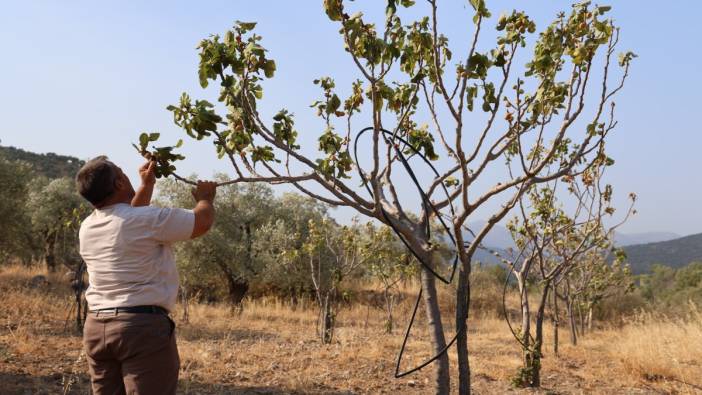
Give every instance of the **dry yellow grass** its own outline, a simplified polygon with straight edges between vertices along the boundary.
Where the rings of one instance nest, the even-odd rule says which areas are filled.
[[[431,393],[429,368],[409,377],[393,379],[394,359],[402,338],[402,331],[413,301],[409,298],[397,308],[399,327],[391,334],[383,333],[383,312],[364,306],[347,307],[341,311],[333,345],[320,345],[315,332],[316,315],[312,305],[299,305],[296,310],[278,301],[264,299],[248,302],[241,313],[232,312],[227,306],[191,304],[189,323],[182,322],[182,306],[175,312],[181,358],[180,392],[186,394],[208,394],[369,393],[420,394]],[[481,394],[513,392],[538,393],[697,393],[702,380],[702,320],[698,312],[682,322],[648,315],[619,328],[596,331],[583,338],[577,347],[562,343],[560,357],[552,357],[549,326],[543,365],[543,388],[537,391],[512,389],[509,382],[520,363],[520,353],[503,320],[488,312],[477,312],[470,324],[471,359],[475,392]],[[0,393],[70,393],[80,394],[89,393],[85,361],[81,354],[80,337],[66,320],[71,304],[71,296],[65,279],[53,275],[48,286],[35,289],[29,287],[30,278],[41,271],[10,266],[0,268],[0,291],[5,307],[0,313]],[[408,365],[430,354],[421,319],[408,346]],[[566,340],[567,332],[563,331],[561,338]]]
[[[689,316],[684,319],[669,319],[648,314],[643,314],[620,331],[612,331],[610,336],[618,338],[617,342],[612,345],[611,350],[612,357],[619,359],[621,363],[631,374],[652,380],[671,380],[681,382],[702,392],[702,315],[695,306],[691,305]]]

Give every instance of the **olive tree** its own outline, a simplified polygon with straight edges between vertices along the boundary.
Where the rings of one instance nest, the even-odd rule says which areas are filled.
[[[225,280],[229,302],[234,306],[239,306],[249,289],[252,281],[265,270],[267,263],[262,254],[266,254],[267,241],[258,231],[275,220],[277,206],[271,188],[261,183],[253,183],[243,186],[231,184],[219,189],[215,204],[219,217],[210,232],[203,237],[178,247],[178,259],[180,268],[184,273],[184,284],[187,292],[190,288],[196,288],[198,282],[207,282],[208,278],[217,277]],[[190,189],[167,179],[159,184],[159,198],[162,203],[183,206],[191,203]],[[227,177],[219,177],[224,183]]]
[[[31,189],[26,205],[26,209],[31,217],[31,226],[39,242],[48,271],[54,272],[59,264],[66,266],[73,271],[77,271],[82,261],[78,249],[78,227],[76,223],[76,216],[80,219],[85,217],[89,210],[84,200],[76,191],[74,181],[68,178],[59,178],[51,181],[47,184],[35,183]]]
[[[31,220],[25,209],[29,191],[28,185],[32,176],[31,166],[21,162],[8,160],[0,156],[0,194],[1,203],[0,208],[0,218],[2,218],[2,225],[0,229],[0,263],[5,263],[12,259],[18,259],[25,263],[29,263],[33,257],[33,248],[34,242],[31,229]]]
[[[184,92],[178,104],[169,106],[176,122],[192,139],[211,139],[219,156],[230,160],[233,174],[231,182],[255,182],[288,183],[307,196],[332,205],[349,207],[362,215],[391,226],[421,264],[421,292],[433,351],[437,362],[433,383],[437,393],[448,393],[451,387],[444,321],[438,306],[435,273],[440,269],[431,244],[430,223],[445,215],[455,245],[458,267],[455,320],[459,394],[471,391],[466,327],[470,303],[470,276],[472,257],[485,235],[510,211],[530,186],[578,174],[603,155],[604,140],[615,126],[613,98],[622,87],[634,54],[629,51],[618,56],[622,75],[613,78],[612,63],[620,31],[606,15],[610,8],[593,6],[588,2],[575,4],[569,13],[562,12],[537,35],[527,62],[519,61],[537,26],[524,12],[511,11],[490,24],[491,15],[484,0],[469,0],[473,11],[471,36],[453,46],[441,31],[437,0],[423,2],[425,16],[413,21],[402,20],[398,8],[421,7],[412,0],[386,0],[386,19],[382,25],[370,24],[352,1],[324,0],[323,7],[330,20],[339,26],[340,39],[359,78],[350,88],[350,94],[342,100],[331,77],[315,79],[323,93],[313,105],[321,119],[322,129],[318,139],[318,156],[302,148],[291,110],[282,109],[268,120],[257,109],[263,95],[262,80],[275,77],[276,65],[256,32],[256,23],[237,22],[230,31],[202,40],[198,47],[200,58],[198,73],[202,88],[217,84],[222,111],[206,100],[194,100]],[[407,168],[407,158],[419,156],[436,161],[440,168],[420,193],[421,203],[412,217],[410,205],[402,204],[392,175]],[[142,133],[138,149],[157,161],[159,176],[176,175],[173,161],[182,158],[170,147],[148,148],[152,136]],[[353,129],[370,125],[370,141],[360,149],[371,163],[366,170],[353,164]],[[479,208],[495,207],[471,243],[464,243],[463,227]],[[497,180],[488,170],[507,155],[520,163],[515,174]],[[497,29],[498,38],[492,44],[480,36],[488,28]],[[432,125],[419,125],[420,115],[426,114]]]
[[[301,300],[312,298],[317,299],[315,290],[311,280],[309,263],[300,252],[309,244],[312,228],[316,224],[332,220],[328,215],[328,206],[314,199],[294,193],[285,193],[276,200],[277,210],[276,220],[259,230],[260,239],[266,240],[266,245],[263,251],[269,263],[260,277],[261,284],[266,287],[268,291],[279,296],[289,298],[291,306],[295,308]]]

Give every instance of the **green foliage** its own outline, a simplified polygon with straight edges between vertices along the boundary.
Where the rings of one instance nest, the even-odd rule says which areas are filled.
[[[76,157],[52,153],[40,154],[23,150],[15,147],[4,147],[0,146],[0,157],[12,162],[16,161],[20,161],[27,164],[35,174],[44,176],[51,179],[63,177],[73,178],[81,167],[85,162]]]
[[[157,178],[167,177],[169,175],[175,172],[176,168],[173,162],[177,160],[181,160],[185,158],[183,155],[173,153],[173,150],[182,146],[182,140],[179,140],[174,146],[152,147],[152,150],[147,149],[150,142],[155,142],[159,139],[160,135],[159,133],[141,133],[139,137],[139,146],[132,144],[135,149],[144,157],[155,162],[156,164],[154,172]]]
[[[29,262],[32,258],[32,250],[33,240],[30,227],[30,219],[24,208],[28,197],[30,181],[34,175],[29,164],[13,160],[9,160],[0,155],[0,201],[0,218],[2,218],[2,226],[0,226],[0,264],[14,258]]]
[[[641,274],[650,273],[654,265],[661,264],[675,268],[680,268],[685,266],[692,262],[702,262],[702,234],[695,234],[668,241],[627,246],[623,248],[627,255],[627,261],[631,266],[634,274]]]
[[[309,233],[309,221],[319,221],[326,216],[326,208],[311,200],[292,194],[276,197],[270,187],[261,182],[243,185],[231,184],[219,187],[215,205],[219,216],[213,227],[205,236],[177,246],[177,264],[185,285],[193,292],[199,291],[202,297],[213,298],[227,294],[228,279],[247,284],[255,292],[267,292],[284,296],[310,289],[309,270],[306,261],[287,262],[283,257],[288,257],[301,249]],[[162,205],[186,207],[191,204],[190,187],[172,180],[159,181],[159,192],[158,203]],[[217,176],[219,182],[228,180],[225,176]]]
[[[669,313],[685,313],[690,302],[695,303],[698,307],[702,302],[702,262],[694,262],[679,268],[674,268],[661,265],[653,265],[652,270],[650,274],[643,274],[638,277],[640,294],[649,302],[652,303],[657,307]]]
[[[44,256],[50,268],[59,263],[75,270],[82,261],[78,252],[78,231],[80,222],[90,211],[89,207],[81,196],[77,194],[74,181],[69,178],[60,178],[51,181],[47,184],[35,183],[31,189],[25,206],[30,216],[30,224],[34,235],[41,246]]]

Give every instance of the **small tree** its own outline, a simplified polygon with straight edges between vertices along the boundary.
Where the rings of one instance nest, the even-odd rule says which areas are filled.
[[[34,241],[31,230],[27,225],[31,221],[25,207],[29,192],[28,186],[32,177],[31,166],[21,162],[8,160],[0,156],[0,196],[1,203],[0,208],[0,218],[2,218],[2,226],[0,226],[0,262],[4,263],[16,258],[27,264],[31,262],[34,256]]]
[[[303,255],[309,266],[309,271],[320,312],[318,322],[320,337],[323,344],[328,344],[332,341],[335,327],[337,306],[339,301],[339,287],[344,280],[361,266],[364,256],[359,238],[358,228],[346,226],[340,227],[326,219],[318,223],[310,222],[309,226],[310,234],[303,247]]]
[[[81,218],[88,214],[88,210],[83,198],[78,195],[76,191],[74,181],[68,178],[61,178],[50,181],[47,185],[35,184],[30,193],[26,208],[31,217],[31,226],[40,241],[48,272],[53,272],[57,270],[57,265],[61,264],[73,271],[77,271],[82,262],[78,249],[78,228],[75,224],[75,217],[78,213],[82,213]]]
[[[262,255],[267,247],[266,241],[258,231],[277,219],[277,210],[276,203],[271,188],[264,184],[250,184],[243,186],[229,184],[219,189],[215,205],[219,214],[218,219],[210,232],[203,237],[179,247],[178,255],[181,268],[191,282],[204,277],[213,277],[213,272],[217,272],[219,277],[225,279],[229,301],[234,308],[239,306],[249,289],[251,281],[264,271],[268,263]],[[185,205],[192,200],[189,189],[172,181],[164,181],[159,184],[160,198],[166,202],[178,205]],[[221,182],[226,182],[226,177],[219,177]]]
[[[605,16],[610,7],[592,7],[589,2],[575,4],[569,14],[562,13],[538,36],[531,59],[519,71],[515,54],[526,46],[528,37],[537,27],[525,13],[516,11],[501,16],[495,25],[498,35],[496,43],[477,45],[490,14],[484,0],[470,0],[473,11],[474,36],[458,48],[465,57],[455,60],[447,37],[440,33],[436,0],[429,0],[425,17],[404,24],[397,7],[414,7],[414,0],[387,0],[385,22],[379,27],[366,21],[361,12],[351,13],[343,0],[324,0],[324,9],[330,20],[339,24],[340,37],[361,79],[354,82],[345,101],[336,93],[334,80],[325,77],[314,81],[323,91],[313,106],[324,123],[318,141],[319,157],[300,147],[292,113],[283,108],[267,122],[257,108],[263,96],[262,80],[274,77],[276,65],[262,45],[262,37],[252,32],[257,24],[237,22],[231,31],[201,41],[198,74],[203,89],[214,83],[219,84],[219,101],[226,109],[226,116],[219,115],[211,103],[182,94],[179,104],[168,107],[176,124],[194,139],[211,138],[219,156],[229,158],[234,174],[232,182],[262,181],[291,184],[303,193],[328,204],[351,207],[359,213],[392,227],[422,265],[420,276],[430,338],[437,366],[434,384],[437,394],[450,392],[449,360],[434,276],[441,269],[434,256],[429,224],[441,218],[440,211],[451,208],[446,227],[457,247],[458,280],[456,296],[456,339],[460,394],[471,391],[466,324],[469,314],[471,257],[484,237],[513,207],[531,186],[580,173],[603,154],[604,141],[614,127],[612,98],[621,89],[634,53],[621,54],[619,64],[624,68],[620,81],[611,84],[610,65],[620,31]],[[421,206],[414,218],[398,194],[392,174],[407,170],[407,160],[420,154],[428,161],[442,156],[448,159],[420,195]],[[371,162],[368,169],[358,168],[358,182],[348,182],[355,164],[352,158],[352,121],[364,114],[361,128],[370,125],[370,142],[362,148]],[[502,199],[496,207],[473,241],[464,248],[463,228],[469,218],[488,202]],[[478,188],[497,159],[507,156],[519,161],[518,172],[483,189]],[[175,175],[173,147],[159,147],[148,154],[159,162],[158,175]],[[143,133],[138,149],[145,155],[151,138]],[[432,126],[417,123],[421,114],[427,114]],[[585,103],[593,101],[592,111],[586,116]],[[353,186],[359,182],[367,188],[368,194]],[[467,114],[474,111],[484,115],[469,119]],[[448,283],[450,275],[439,278]],[[598,92],[590,94],[593,84]]]
[[[564,278],[559,280],[556,289],[556,296],[566,303],[567,313],[571,331],[571,344],[576,345],[578,333],[574,311],[577,307],[579,314],[580,328],[579,333],[583,335],[592,329],[593,311],[602,301],[613,296],[626,294],[634,290],[634,284],[631,272],[626,260],[626,255],[622,249],[613,248],[610,234],[606,243],[590,251],[582,257],[579,265]],[[559,287],[562,291],[558,292]]]
[[[386,315],[385,327],[386,333],[392,333],[394,326],[393,310],[398,300],[397,289],[398,284],[412,275],[416,268],[412,263],[413,258],[393,232],[388,227],[377,228],[368,222],[365,233],[368,241],[365,249],[367,256],[364,261],[368,262],[365,266],[372,278],[380,281],[384,303],[383,307]]]
[[[567,278],[575,272],[584,273],[592,271],[594,278],[597,268],[589,264],[593,252],[597,253],[610,246],[609,240],[615,229],[625,221],[633,211],[634,194],[630,195],[632,204],[622,221],[608,228],[603,221],[612,217],[615,211],[611,204],[612,186],[602,186],[603,170],[614,162],[604,159],[586,170],[580,177],[568,177],[563,182],[555,181],[533,189],[519,203],[520,216],[512,220],[508,225],[519,251],[511,268],[517,280],[521,304],[521,330],[517,337],[524,354],[523,364],[514,380],[517,386],[540,387],[540,377],[543,337],[543,325],[549,293],[562,278]],[[530,301],[530,290],[538,290],[533,331],[531,326],[532,312]],[[560,201],[573,205],[571,210],[560,205],[557,196],[558,187],[562,182],[568,189]],[[593,287],[594,283],[588,283],[588,287]]]
[[[331,221],[327,214],[328,206],[316,200],[294,193],[285,193],[277,201],[278,207],[276,220],[259,231],[260,238],[267,241],[263,252],[269,262],[265,271],[260,277],[262,283],[266,288],[282,297],[289,298],[291,304],[294,309],[301,300],[316,299],[316,292],[310,281],[310,273],[309,264],[301,253],[309,240],[311,231],[310,224],[321,223],[324,219]]]

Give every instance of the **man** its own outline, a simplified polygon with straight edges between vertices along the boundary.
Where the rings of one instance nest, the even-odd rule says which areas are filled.
[[[81,255],[86,263],[89,276],[89,286],[85,294],[90,310],[85,325],[83,342],[88,361],[93,394],[175,394],[180,364],[174,331],[175,324],[167,315],[174,310],[178,289],[178,278],[172,248],[173,243],[201,236],[209,230],[214,220],[215,183],[199,181],[192,192],[196,202],[194,209],[160,208],[149,206],[155,182],[154,162],[148,162],[139,169],[141,184],[136,193],[123,171],[103,155],[87,162],[78,172],[76,180],[78,192],[96,208],[82,223],[79,234]]]

